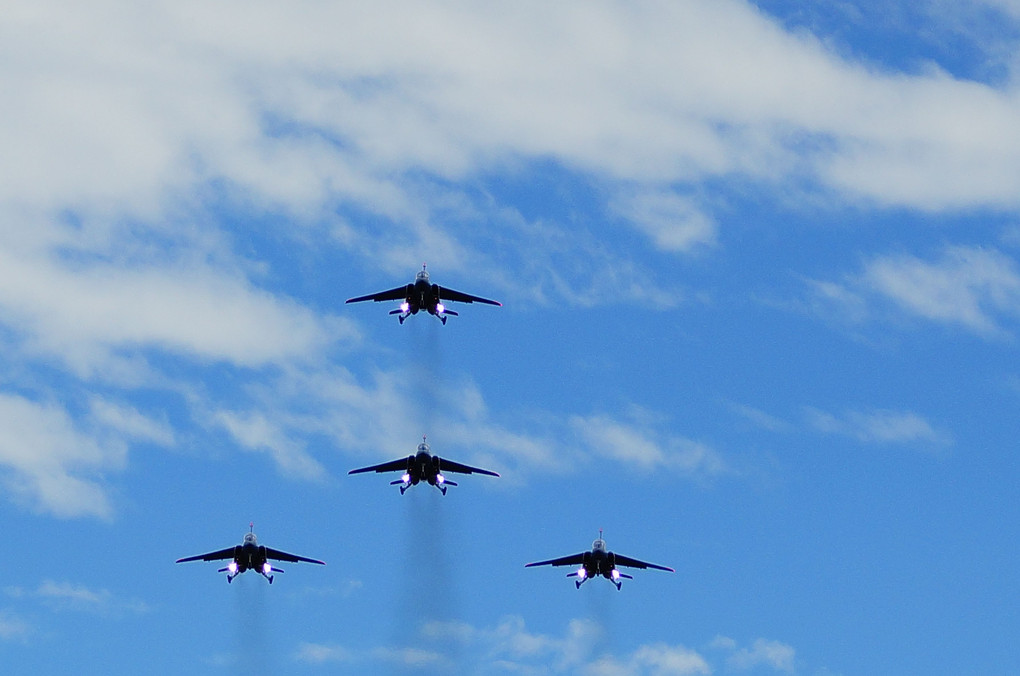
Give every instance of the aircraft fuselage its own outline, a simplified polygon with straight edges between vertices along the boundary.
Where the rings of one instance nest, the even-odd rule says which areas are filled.
[[[408,470],[412,486],[424,480],[431,485],[435,486],[440,475],[439,459],[424,451],[419,451],[415,456],[409,457]]]
[[[258,545],[250,543],[245,543],[234,547],[234,561],[237,565],[239,574],[247,570],[252,569],[262,571],[264,565],[267,561],[267,558],[264,545]]]
[[[407,285],[405,301],[408,306],[406,311],[413,315],[424,309],[430,314],[436,315],[438,311],[437,307],[440,302],[439,293],[439,288],[437,284],[432,284],[426,279],[418,279],[412,284]]]

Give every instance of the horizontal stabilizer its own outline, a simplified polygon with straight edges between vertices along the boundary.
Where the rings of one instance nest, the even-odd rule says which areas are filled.
[[[390,481],[390,485],[397,485],[405,483],[401,480]]]
[[[455,311],[448,309],[444,309],[444,314],[455,316],[459,316],[459,313]]]
[[[388,313],[390,315],[400,314],[403,311],[400,309],[395,309],[397,310],[393,310]]]
[[[229,570],[229,568],[222,568],[217,570],[218,573],[228,572]]]

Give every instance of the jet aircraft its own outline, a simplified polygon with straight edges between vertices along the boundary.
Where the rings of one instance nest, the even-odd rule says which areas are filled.
[[[476,473],[499,477],[498,473],[465,465],[431,455],[430,448],[424,435],[423,440],[418,446],[416,455],[413,455],[377,465],[351,470],[350,475],[367,472],[385,472],[404,471],[402,478],[391,482],[390,485],[400,485],[401,495],[411,486],[423,481],[435,486],[445,495],[448,486],[458,486],[455,482],[446,479],[443,472],[467,474]]]
[[[558,566],[567,565],[580,565],[579,569],[569,574],[566,577],[577,577],[575,584],[578,589],[587,579],[601,575],[615,584],[619,591],[622,585],[621,578],[634,579],[631,575],[620,572],[616,566],[622,566],[643,569],[650,568],[672,572],[676,572],[672,568],[645,562],[608,551],[600,529],[598,538],[593,543],[591,551],[576,554],[559,558],[526,564],[526,567],[546,565]]]
[[[251,524],[249,533],[245,534],[242,544],[205,554],[178,559],[176,563],[195,561],[208,561],[232,559],[225,568],[221,568],[216,572],[228,572],[227,579],[229,584],[234,577],[251,569],[256,570],[272,584],[274,577],[273,573],[284,571],[271,565],[267,560],[276,560],[290,562],[305,562],[326,565],[323,561],[290,554],[258,544],[256,536],[253,532],[253,524]]]
[[[345,303],[352,303],[370,300],[377,302],[386,301],[403,301],[398,309],[392,310],[389,315],[397,314],[400,324],[409,316],[424,310],[440,319],[445,326],[448,315],[459,316],[457,312],[446,308],[444,302],[480,303],[501,306],[499,302],[468,294],[431,283],[428,271],[423,263],[422,270],[418,272],[413,283],[385,291],[348,299]]]

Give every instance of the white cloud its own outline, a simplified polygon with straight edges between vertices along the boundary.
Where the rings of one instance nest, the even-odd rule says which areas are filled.
[[[90,517],[111,518],[115,509],[109,497],[108,476],[126,468],[131,443],[149,443],[166,447],[175,444],[173,428],[166,422],[154,420],[131,406],[98,396],[89,398],[87,414],[76,413],[74,407],[55,401],[38,402],[18,394],[0,391],[0,425],[5,431],[0,437],[0,475],[12,499],[34,510],[48,513],[61,518]]]
[[[739,647],[737,641],[729,637],[718,636],[710,643],[709,648],[727,653],[726,664],[729,670],[738,671],[745,671],[761,667],[766,667],[776,671],[794,673],[796,652],[792,646],[778,641],[761,638],[756,638],[749,647]]]
[[[380,648],[373,651],[373,655],[379,659],[407,667],[417,669],[428,668],[433,669],[448,666],[448,659],[439,652],[415,648],[402,647],[400,648]]]
[[[630,221],[634,226],[649,236],[661,250],[676,252],[688,252],[698,247],[713,244],[716,238],[716,224],[692,199],[668,192],[643,191],[638,193],[621,195],[610,206],[614,212]]]
[[[912,256],[878,258],[869,263],[864,271],[863,282],[869,289],[891,300],[910,313],[935,322],[958,324],[978,333],[989,334],[998,331],[998,317],[1004,314],[1015,317],[1020,314],[1020,273],[1014,260],[1002,253],[991,249],[963,247],[950,247],[938,262],[927,262]]]
[[[775,670],[793,673],[794,669],[795,651],[791,646],[775,641],[760,638],[755,640],[751,648],[743,648],[728,658],[727,663],[730,667],[739,670],[747,670],[761,665],[770,667]]]
[[[662,643],[650,646],[642,646],[632,657],[633,662],[647,668],[647,673],[657,676],[696,674],[710,674],[712,670],[704,658],[695,651],[679,646],[669,646]]]
[[[230,197],[314,222],[344,202],[442,238],[444,231],[426,227],[433,208],[407,173],[456,180],[476,171],[506,170],[547,157],[594,180],[638,188],[630,210],[659,246],[682,252],[713,237],[711,219],[661,187],[736,174],[769,183],[810,181],[854,197],[922,209],[1017,205],[1020,135],[1015,124],[1020,102],[1011,90],[956,79],[936,70],[911,75],[883,73],[848,60],[806,33],[787,31],[753,4],[737,0],[698,0],[687,2],[518,3],[493,7],[392,1],[361,7],[303,2],[285,8],[263,1],[209,5],[198,2],[151,3],[133,13],[114,2],[80,4],[53,1],[12,7],[0,32],[4,81],[17,93],[2,107],[0,138],[7,161],[0,173],[0,202],[52,215],[69,210],[158,222],[177,199],[218,180]],[[374,239],[366,230],[353,239]]]
[[[734,403],[730,403],[730,408],[736,413],[758,427],[772,432],[785,431],[791,429],[791,424],[785,420],[754,407],[746,405]]]
[[[440,644],[458,643],[460,647],[473,647],[472,652],[485,656],[485,664],[478,666],[491,670],[494,666],[503,671],[515,673],[548,674],[589,674],[600,676],[683,676],[711,673],[711,668],[705,659],[695,651],[680,645],[655,644],[639,646],[624,656],[596,655],[605,639],[605,629],[598,623],[585,619],[573,619],[567,622],[562,635],[537,634],[529,630],[523,618],[516,616],[506,616],[495,627],[476,627],[460,622],[428,622],[422,626],[422,638]]]
[[[298,442],[292,440],[286,433],[260,413],[252,413],[244,414],[226,411],[218,411],[213,417],[214,422],[226,430],[237,443],[247,450],[267,452],[285,474],[303,479],[316,479],[325,476],[325,468],[304,450]]]
[[[295,661],[318,665],[343,663],[350,664],[376,660],[415,670],[423,669],[449,671],[451,664],[449,658],[437,651],[405,647],[380,647],[372,649],[351,649],[334,644],[320,644],[308,642],[301,642],[294,655]]]
[[[915,413],[911,412],[884,410],[875,410],[866,412],[848,411],[839,416],[828,412],[808,408],[807,413],[810,424],[819,431],[826,433],[852,437],[866,443],[889,444],[919,444],[943,446],[952,442],[947,434],[937,431],[927,420]]]
[[[663,470],[694,480],[722,475],[728,471],[722,455],[708,445],[672,434],[657,414],[634,407],[621,419],[606,414],[574,415],[549,412],[538,414],[525,409],[491,411],[481,391],[470,380],[447,384],[425,370],[375,370],[365,381],[343,368],[326,366],[311,370],[291,367],[233,394],[230,408],[204,397],[196,399],[194,416],[211,429],[225,429],[242,448],[267,453],[286,474],[311,480],[325,473],[308,449],[325,446],[339,450],[359,464],[370,464],[410,454],[425,430],[434,453],[502,473],[501,486],[525,480],[528,472],[564,474],[575,472],[594,461],[611,463],[641,473]]]
[[[52,254],[0,247],[0,319],[24,336],[31,350],[59,356],[85,376],[104,364],[110,352],[157,349],[201,360],[222,360],[242,366],[260,366],[269,362],[298,359],[322,349],[337,336],[351,335],[347,323],[320,319],[298,304],[257,289],[244,279],[206,266],[166,266],[156,263],[137,268],[98,263],[89,265],[55,259]]]
[[[988,4],[999,8],[1017,17],[1020,17],[1020,0],[981,0]]]
[[[173,428],[165,421],[157,421],[146,416],[133,407],[114,403],[94,396],[91,403],[91,414],[100,424],[129,438],[146,441],[163,446],[173,446],[175,442]]]
[[[712,669],[706,660],[699,653],[681,646],[671,646],[662,644],[643,646],[625,660],[605,655],[589,665],[584,673],[594,676],[686,676],[712,673]]]
[[[810,282],[812,307],[821,314],[835,313],[846,323],[860,323],[882,317],[882,312],[952,326],[958,326],[982,336],[995,337],[1008,333],[1005,323],[1020,316],[1020,269],[1015,260],[1001,251],[985,247],[949,246],[937,260],[926,260],[910,255],[878,256],[865,263],[861,272],[840,282]]]
[[[4,475],[4,482],[15,499],[59,517],[95,516],[108,518],[113,510],[101,478],[103,471],[122,469],[126,460],[126,449],[123,443],[116,440],[103,442],[78,429],[67,412],[55,404],[40,404],[13,394],[0,393],[0,427],[5,431],[0,437],[0,470]]]
[[[570,418],[570,427],[580,436],[582,444],[598,455],[619,463],[624,467],[650,471],[662,469],[680,472],[687,475],[710,476],[723,473],[726,468],[721,456],[707,445],[684,438],[657,432],[647,424],[635,425],[602,415],[587,416],[574,416]]]
[[[315,664],[319,664],[340,662],[340,663],[352,661],[352,653],[347,649],[340,646],[319,644],[303,642],[298,647],[295,657],[297,661]]]
[[[30,624],[9,610],[0,610],[0,640],[9,641],[24,641],[33,633],[33,629]]]
[[[94,590],[82,585],[76,585],[69,582],[58,582],[51,580],[44,580],[36,590],[28,590],[18,587],[10,587],[4,590],[8,596],[15,598],[25,598],[38,599],[54,610],[63,611],[67,610],[107,616],[135,615],[148,612],[148,606],[140,600],[127,600],[119,599],[107,589]]]

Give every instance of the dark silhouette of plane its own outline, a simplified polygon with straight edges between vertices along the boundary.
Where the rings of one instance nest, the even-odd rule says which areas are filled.
[[[233,559],[225,568],[221,568],[216,572],[228,572],[227,581],[231,583],[233,578],[249,569],[256,570],[272,584],[274,577],[273,573],[284,571],[271,565],[268,560],[276,560],[290,562],[305,562],[326,565],[323,561],[290,554],[258,544],[256,536],[253,532],[253,524],[251,524],[249,533],[245,534],[242,544],[205,554],[178,559],[176,563],[195,561],[209,561]]]
[[[345,303],[352,303],[370,300],[378,302],[400,300],[402,302],[399,308],[390,312],[391,315],[398,314],[401,325],[407,317],[423,310],[439,318],[445,326],[447,315],[459,316],[457,312],[447,309],[443,302],[482,303],[501,306],[499,302],[475,296],[430,283],[429,275],[423,263],[422,270],[418,272],[413,283],[385,291],[349,299]]]
[[[448,486],[457,486],[458,484],[445,478],[443,472],[466,474],[476,473],[499,477],[498,473],[483,469],[472,467],[431,455],[429,446],[423,435],[423,441],[418,445],[416,454],[389,462],[353,470],[348,474],[355,474],[367,472],[385,472],[404,471],[401,479],[391,482],[390,485],[400,485],[401,495],[411,486],[423,481],[435,486],[445,495]]]
[[[600,529],[598,538],[593,543],[591,551],[584,552],[559,558],[526,564],[526,567],[546,565],[558,566],[567,565],[581,565],[578,570],[567,575],[567,577],[578,577],[575,581],[576,588],[580,587],[587,579],[601,575],[615,584],[619,591],[622,585],[621,578],[634,579],[631,575],[620,572],[616,566],[622,566],[643,569],[650,568],[672,572],[676,572],[672,568],[645,562],[608,551]]]

